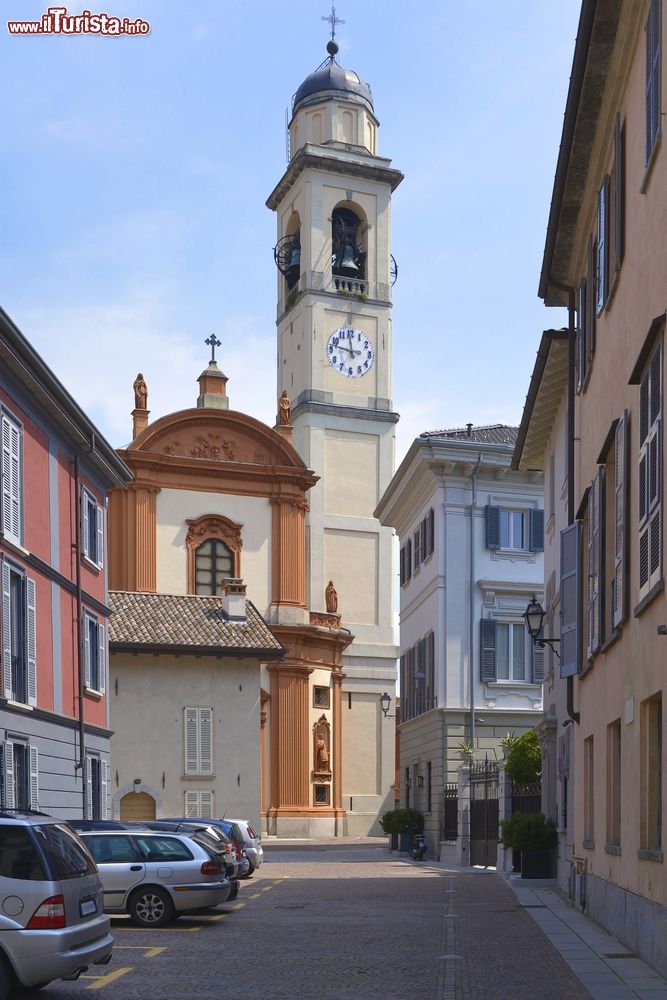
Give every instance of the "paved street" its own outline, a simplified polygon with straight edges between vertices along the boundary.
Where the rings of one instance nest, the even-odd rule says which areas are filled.
[[[147,931],[133,928],[124,920],[114,920],[115,949],[112,964],[72,984],[54,984],[33,997],[63,1000],[96,996],[118,1000],[220,1000],[296,1000],[352,1000],[497,1000],[583,1000],[589,996],[501,877],[481,872],[464,873],[412,862],[375,844],[348,844],[292,849],[268,848],[265,864],[253,879],[243,884],[238,900],[210,916],[180,918],[170,929]]]

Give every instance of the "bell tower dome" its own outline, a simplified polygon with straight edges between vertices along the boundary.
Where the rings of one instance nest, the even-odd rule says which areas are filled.
[[[337,63],[338,45],[331,39],[326,60],[302,82],[293,98],[289,128],[290,148],[287,168],[266,203],[277,214],[277,242],[274,252],[277,271],[278,394],[286,392],[291,404],[294,447],[320,480],[309,494],[310,510],[307,516],[307,551],[308,607],[323,609],[327,582],[334,580],[342,622],[356,637],[344,654],[343,792],[350,835],[379,834],[378,815],[393,805],[394,731],[379,709],[380,695],[395,683],[398,650],[395,644],[393,601],[395,573],[392,535],[372,515],[393,474],[396,420],[391,398],[391,311],[392,307],[391,196],[404,176],[376,152],[378,127],[371,90],[358,74]],[[346,809],[349,795],[355,808]]]

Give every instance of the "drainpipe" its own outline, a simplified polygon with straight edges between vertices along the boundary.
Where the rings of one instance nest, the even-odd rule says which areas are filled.
[[[469,690],[470,712],[470,741],[474,746],[475,740],[475,711],[474,688],[475,681],[474,664],[474,609],[475,587],[475,546],[474,523],[475,511],[477,504],[477,486],[476,477],[482,461],[483,456],[480,451],[476,465],[471,473],[472,489],[472,495],[470,513],[470,551],[469,556],[470,562],[469,597]]]
[[[84,701],[85,679],[85,662],[83,650],[83,640],[81,566],[83,550],[81,532],[81,485],[79,463],[79,458],[90,454],[94,451],[95,439],[93,434],[90,444],[86,450],[74,454],[75,498],[75,542],[76,564],[75,576],[77,619],[78,726],[79,744],[79,759],[75,763],[75,770],[81,770],[82,784],[82,818],[86,819],[87,795],[85,768],[85,706]]]
[[[549,279],[550,286],[567,293],[568,297],[568,375],[567,398],[567,466],[568,488],[568,525],[573,525],[575,518],[575,503],[574,480],[575,470],[574,453],[575,431],[574,406],[575,402],[575,352],[576,342],[575,319],[575,289],[571,286]],[[579,724],[580,720],[580,713],[574,710],[574,676],[567,676],[566,681],[566,708],[568,716],[574,723]]]

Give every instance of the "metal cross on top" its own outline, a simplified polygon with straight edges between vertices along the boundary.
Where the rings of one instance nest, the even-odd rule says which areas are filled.
[[[221,341],[214,335],[216,334],[211,334],[209,338],[204,341],[207,345],[211,347],[211,357],[210,361],[211,363],[215,362],[215,348],[221,346]]]
[[[346,24],[345,20],[337,17],[335,6],[332,5],[331,11],[331,15],[327,16],[322,16],[321,19],[330,23],[331,27],[331,40],[333,41],[335,37],[336,26],[340,24]]]

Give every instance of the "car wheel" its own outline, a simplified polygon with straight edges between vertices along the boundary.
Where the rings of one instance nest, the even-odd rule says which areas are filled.
[[[232,885],[231,893],[227,901],[230,902],[237,898],[239,890],[239,884],[236,880]]]
[[[144,927],[160,927],[170,922],[174,917],[175,909],[169,894],[164,890],[158,887],[150,887],[139,890],[131,897],[128,907],[128,911],[133,922],[137,925]]]

